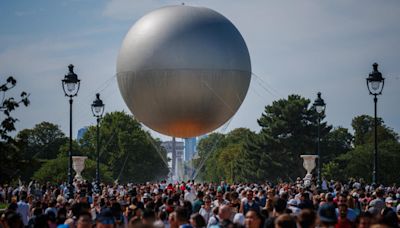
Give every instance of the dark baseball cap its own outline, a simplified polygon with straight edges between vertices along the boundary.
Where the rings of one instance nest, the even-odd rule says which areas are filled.
[[[111,210],[110,208],[106,208],[102,209],[98,217],[97,216],[97,221],[102,224],[115,224],[115,220]]]
[[[318,215],[320,219],[321,222],[332,223],[337,223],[337,218],[336,211],[334,205],[328,203],[324,203],[326,204],[321,205],[318,211]]]

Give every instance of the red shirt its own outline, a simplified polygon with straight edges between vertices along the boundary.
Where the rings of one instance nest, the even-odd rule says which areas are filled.
[[[338,222],[335,226],[335,228],[351,228],[353,227],[353,223],[351,222],[346,218],[340,218],[339,217]]]

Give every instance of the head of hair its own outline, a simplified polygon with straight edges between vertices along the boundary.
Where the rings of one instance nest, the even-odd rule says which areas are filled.
[[[370,219],[374,218],[373,217],[373,215],[368,211],[364,212],[361,212],[359,216],[357,216],[356,220],[356,224],[359,224],[361,219],[365,218]]]
[[[56,216],[54,212],[52,211],[48,211],[46,214],[48,221],[55,222],[56,222]]]
[[[205,220],[199,213],[195,213],[191,215],[190,217],[195,223],[197,228],[198,227],[206,227],[206,225],[207,225]]]
[[[18,207],[17,203],[13,202],[9,204],[7,208],[7,210],[9,210],[16,211]]]
[[[204,193],[202,191],[198,191],[197,196],[199,198],[200,198],[204,197]]]
[[[178,222],[180,222],[187,223],[190,217],[190,215],[188,209],[185,207],[177,207],[175,211],[176,214],[176,218]]]
[[[381,218],[379,222],[381,224],[387,225],[389,227],[398,227],[398,221],[396,213],[390,208],[386,208],[382,210],[382,214]]]
[[[316,214],[313,210],[307,209],[303,209],[300,213],[298,217],[298,220],[301,228],[306,228],[310,227],[310,228],[315,226],[316,218]]]
[[[261,226],[263,226],[264,222],[266,217],[265,217],[260,213],[261,212],[253,208],[250,208],[247,213],[251,213],[250,212],[254,213],[254,215],[258,218],[256,219],[260,219],[261,221]]]
[[[142,215],[143,219],[148,220],[154,221],[156,220],[156,216],[154,211],[149,209],[146,209],[144,210]]]
[[[378,188],[376,191],[376,196],[379,197],[383,197],[384,193],[384,190],[382,188]]]
[[[216,215],[218,214],[219,208],[220,207],[214,207],[212,210],[213,214]]]
[[[275,221],[275,227],[278,228],[295,228],[297,227],[296,222],[294,218],[288,214],[283,214],[279,216],[278,216]]]
[[[280,198],[281,198],[287,201],[289,196],[287,192],[283,192],[280,194]]]
[[[305,197],[303,198],[308,200],[309,198],[309,193],[308,192],[304,192],[300,195],[303,197]]]
[[[169,220],[168,219],[168,213],[165,211],[160,211],[158,214],[158,218],[163,221]]]
[[[34,216],[38,216],[44,213],[43,212],[43,211],[41,207],[37,207],[33,209],[33,214]]]
[[[6,222],[9,227],[22,228],[24,227],[21,216],[17,213],[14,211],[6,211],[5,215]]]
[[[276,198],[274,201],[273,206],[276,212],[281,213],[283,213],[285,211],[287,204],[287,203],[284,199],[280,198]]]
[[[20,194],[20,198],[23,202],[24,201],[27,199],[27,192],[25,191],[21,191]]]
[[[54,199],[49,202],[49,207],[55,207],[57,203],[58,202]]]
[[[37,228],[43,228],[48,227],[47,219],[48,219],[46,215],[42,214],[41,214],[37,216],[36,215],[34,222],[34,226],[32,227]]]

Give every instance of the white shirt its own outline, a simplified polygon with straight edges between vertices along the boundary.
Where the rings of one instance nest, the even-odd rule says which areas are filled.
[[[213,201],[213,205],[214,207],[218,207],[223,205],[227,205],[230,203],[228,201],[224,199],[221,203],[217,200],[219,199],[217,199]]]
[[[17,203],[18,207],[16,212],[21,215],[22,219],[24,225],[27,226],[28,224],[29,218],[30,220],[29,213],[29,204],[25,203],[27,202],[20,201]]]
[[[184,196],[184,199],[191,202],[193,204],[196,198],[195,194],[194,194],[191,192],[186,192]]]
[[[214,216],[210,217],[210,218],[207,225],[208,228],[215,225],[218,225],[219,221],[219,217],[217,220],[217,216]]]
[[[211,216],[212,218],[213,214],[211,207],[209,210],[210,211],[208,211],[202,207],[199,212],[199,213],[204,219],[208,224],[209,221]]]

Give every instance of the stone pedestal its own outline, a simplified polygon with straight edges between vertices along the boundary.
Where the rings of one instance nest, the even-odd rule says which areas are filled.
[[[76,173],[75,177],[74,178],[81,181],[83,180],[83,178],[81,174],[85,167],[85,160],[88,158],[85,156],[72,156],[73,164],[73,168]]]
[[[306,169],[307,173],[305,177],[303,178],[304,184],[307,187],[311,185],[312,175],[311,173],[314,168],[315,168],[316,164],[315,160],[316,160],[317,157],[318,159],[318,155],[300,155],[301,158],[303,158],[303,167]]]

